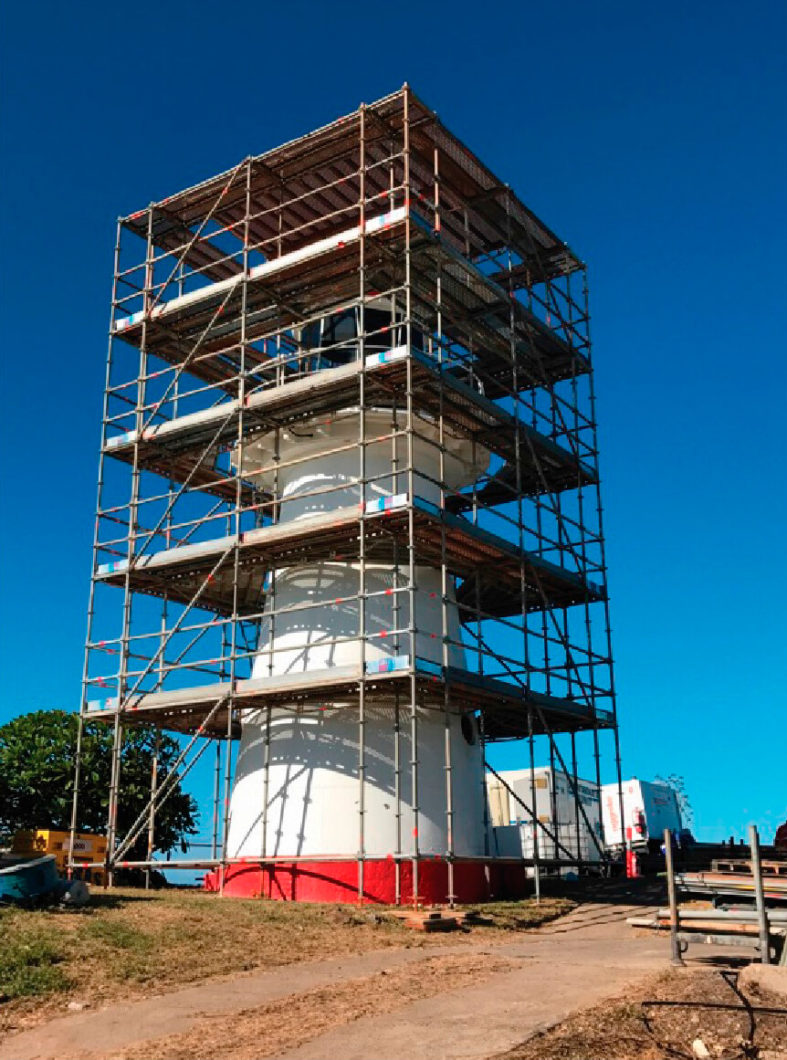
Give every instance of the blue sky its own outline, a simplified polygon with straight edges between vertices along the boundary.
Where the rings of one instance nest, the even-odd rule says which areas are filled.
[[[2,30],[3,470],[0,721],[31,708],[78,705],[115,219],[410,82],[418,94],[589,263],[613,622],[625,773],[684,774],[702,839],[742,833],[749,819],[760,823],[767,839],[787,813],[784,761],[787,730],[784,527],[787,522],[785,475],[787,171],[787,8],[781,3],[514,3],[486,9],[474,4],[379,6],[362,13],[353,5],[178,2],[62,5],[45,0],[34,5],[6,5]]]

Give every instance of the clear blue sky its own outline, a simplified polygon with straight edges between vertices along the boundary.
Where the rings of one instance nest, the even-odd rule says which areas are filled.
[[[78,706],[115,219],[410,82],[419,96],[589,262],[614,630],[625,773],[685,775],[703,839],[738,833],[753,818],[770,834],[787,815],[787,621],[785,432],[787,243],[787,9],[783,2],[611,3],[389,4],[363,9],[350,3],[83,2],[5,4],[2,31],[2,199],[2,609],[0,721],[37,707]]]

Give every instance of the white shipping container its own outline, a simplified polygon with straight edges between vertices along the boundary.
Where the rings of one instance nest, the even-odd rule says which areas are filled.
[[[567,860],[567,852],[586,861],[600,861],[602,848],[599,794],[596,784],[577,778],[576,788],[584,815],[580,811],[578,827],[572,779],[562,772],[546,767],[536,767],[531,775],[530,769],[504,771],[498,774],[527,807],[532,807],[535,793],[535,812],[538,819],[565,849],[556,848],[554,840],[541,828],[536,826],[536,839],[539,858]],[[519,855],[529,859],[534,856],[533,822],[530,814],[492,773],[486,776],[490,818],[495,833],[492,850],[502,856],[511,856],[513,843]],[[513,839],[511,825],[518,829],[518,839]]]
[[[666,783],[644,781],[634,778],[622,782],[623,806],[623,824],[626,844],[633,846],[646,846],[649,840],[661,840],[665,827],[674,832],[680,832],[682,827],[680,809],[676,791]],[[622,843],[621,833],[620,806],[617,784],[602,785],[602,817],[606,842],[611,847],[620,847]]]

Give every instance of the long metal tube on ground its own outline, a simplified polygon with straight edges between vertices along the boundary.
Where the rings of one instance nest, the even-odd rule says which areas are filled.
[[[702,909],[698,908],[691,909],[684,907],[680,907],[680,921],[696,919],[713,919],[748,922],[756,922],[759,914],[755,908],[749,910],[737,909],[728,910],[713,908]],[[773,910],[768,910],[768,920],[774,923],[787,923],[787,911]],[[658,909],[656,916],[661,919],[668,918],[670,914],[668,909]]]

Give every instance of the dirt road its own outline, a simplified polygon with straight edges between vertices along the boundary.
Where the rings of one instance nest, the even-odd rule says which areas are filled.
[[[159,1060],[221,1056],[229,1060],[269,1057],[279,1060],[322,1060],[335,1055],[347,1060],[396,1060],[405,1055],[414,1060],[482,1060],[503,1051],[577,1010],[619,992],[643,975],[668,966],[668,940],[634,935],[624,922],[632,907],[587,903],[544,929],[520,934],[463,940],[454,936],[439,946],[384,951],[302,964],[213,981],[162,996],[75,1013],[6,1038],[0,1046],[0,1060],[133,1060],[154,1056]]]

